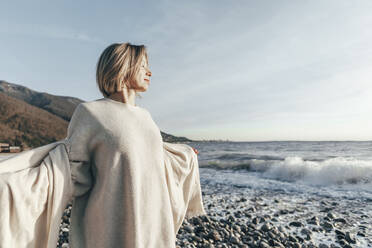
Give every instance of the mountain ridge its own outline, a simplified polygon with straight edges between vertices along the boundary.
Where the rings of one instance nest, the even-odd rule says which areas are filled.
[[[53,95],[48,93],[35,91],[19,84],[10,83],[4,80],[0,80],[0,143],[9,143],[13,145],[18,145],[24,148],[31,148],[43,145],[65,138],[67,134],[68,123],[77,105],[85,101],[75,97]],[[169,142],[190,142],[193,141],[185,137],[179,137],[160,131],[164,141]]]

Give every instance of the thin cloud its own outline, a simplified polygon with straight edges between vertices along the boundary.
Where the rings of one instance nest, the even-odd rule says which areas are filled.
[[[81,41],[98,44],[105,44],[108,43],[100,38],[95,37],[81,31],[75,30],[70,28],[60,27],[43,26],[30,24],[21,24],[23,25],[13,24],[11,25],[2,23],[4,24],[0,26],[0,33],[10,35],[37,36],[44,38],[59,39],[72,40]]]

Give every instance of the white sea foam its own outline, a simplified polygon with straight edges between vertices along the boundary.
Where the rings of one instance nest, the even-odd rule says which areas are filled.
[[[338,185],[343,184],[365,184],[372,183],[372,160],[364,160],[347,157],[339,157],[316,161],[317,160],[306,160],[298,156],[286,157],[280,160],[253,159],[245,160],[227,160],[201,161],[200,166],[219,169],[223,169],[244,170],[254,172],[259,172],[264,177],[278,180],[291,182],[302,181],[308,183],[320,185],[327,185],[334,184]]]
[[[340,157],[329,159],[322,161],[305,161],[300,157],[288,157],[281,161],[270,162],[264,161],[252,161],[252,169],[256,169],[263,172],[263,177],[288,181],[297,181],[299,180],[313,184],[323,185],[336,184],[359,184],[372,183],[372,161],[366,161],[350,158],[346,158]]]

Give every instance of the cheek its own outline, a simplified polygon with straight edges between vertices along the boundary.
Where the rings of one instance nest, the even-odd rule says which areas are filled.
[[[143,77],[142,73],[139,73],[136,77],[136,82],[135,83],[137,87],[141,85],[142,85],[143,81],[144,81],[144,77]]]
[[[141,73],[140,75],[139,73],[136,77],[136,81],[137,83],[141,81],[142,77]]]

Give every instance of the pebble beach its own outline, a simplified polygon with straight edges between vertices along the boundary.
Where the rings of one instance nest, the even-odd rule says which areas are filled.
[[[365,214],[365,208],[371,205],[371,201],[360,201],[319,197],[296,197],[283,191],[276,191],[256,190],[241,188],[234,188],[224,185],[218,185],[214,188],[204,187],[204,202],[208,215],[185,220],[177,238],[177,246],[182,247],[258,247],[262,248],[271,247],[319,247],[323,248],[332,247],[372,247],[371,217]]]
[[[368,200],[342,199],[335,197],[322,197],[317,195],[311,196],[307,195],[303,197],[282,191],[263,190],[235,187],[228,185],[216,185],[202,184],[203,200],[207,215],[185,219],[177,235],[176,247],[217,247],[221,248],[232,247],[255,247],[259,248],[276,247],[297,247],[302,248],[318,247],[323,248],[332,247],[372,247],[371,217],[365,214],[367,208],[371,208],[372,201]],[[69,219],[71,206],[67,206],[62,219],[58,247],[68,248]]]

